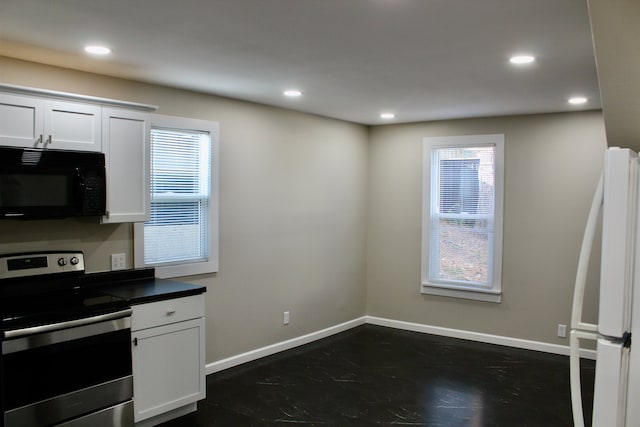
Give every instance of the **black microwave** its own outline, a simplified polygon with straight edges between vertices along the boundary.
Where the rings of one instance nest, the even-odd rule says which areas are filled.
[[[65,150],[47,150],[27,148],[0,147],[0,219],[45,219],[104,215],[106,210],[105,158],[103,153]]]

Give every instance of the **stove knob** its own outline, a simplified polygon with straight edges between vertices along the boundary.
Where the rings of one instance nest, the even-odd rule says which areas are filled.
[[[79,263],[79,259],[75,256],[70,259],[70,263],[73,265],[77,265]]]
[[[59,258],[57,262],[60,267],[61,265],[61,267],[66,265],[67,264],[67,260],[64,258]]]

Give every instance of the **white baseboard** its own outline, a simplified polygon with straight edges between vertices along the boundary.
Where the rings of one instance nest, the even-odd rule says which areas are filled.
[[[480,342],[538,351],[562,355],[569,355],[569,347],[567,346],[535,341],[469,331],[463,330],[440,327],[370,316],[365,316],[367,324],[370,324],[436,335],[463,339]],[[580,349],[580,357],[596,360],[596,350]]]
[[[205,368],[207,375],[227,369],[248,362],[300,346],[356,327],[365,324],[365,316],[318,331],[267,346],[214,362],[207,364]]]
[[[480,342],[562,355],[569,355],[569,347],[560,345],[489,334],[427,325],[383,318],[372,316],[364,316],[328,328],[233,356],[206,365],[206,371],[207,375],[303,345],[350,329],[365,324],[369,324],[448,337],[457,338]],[[596,360],[596,354],[594,350],[580,349],[581,358]]]

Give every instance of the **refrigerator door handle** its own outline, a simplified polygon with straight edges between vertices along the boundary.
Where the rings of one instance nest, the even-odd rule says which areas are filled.
[[[604,196],[603,185],[604,178],[601,174],[592,203],[584,233],[583,240],[578,263],[574,291],[571,320],[571,328],[586,331],[597,332],[597,325],[582,322],[582,313],[588,268],[593,244],[598,228],[598,218],[603,205]]]
[[[579,340],[582,339],[597,341],[598,337],[598,334],[594,332],[571,330],[570,335],[570,381],[572,408],[574,423],[574,427],[585,427],[582,399],[580,371],[580,347]]]
[[[572,408],[575,427],[584,427],[584,416],[583,412],[580,373],[580,339],[586,339],[596,341],[598,337],[598,325],[582,322],[582,314],[588,269],[593,244],[598,228],[598,218],[603,205],[604,197],[604,179],[601,174],[591,206],[584,234],[578,263],[572,307],[570,341],[570,379]]]

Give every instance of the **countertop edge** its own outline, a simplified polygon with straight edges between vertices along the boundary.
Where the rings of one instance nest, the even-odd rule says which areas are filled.
[[[126,300],[131,305],[137,305],[165,300],[197,295],[206,292],[206,287],[202,285],[197,285],[189,283],[165,279],[151,278],[147,277],[136,280],[130,280],[119,283],[105,283],[99,286],[101,292]]]

